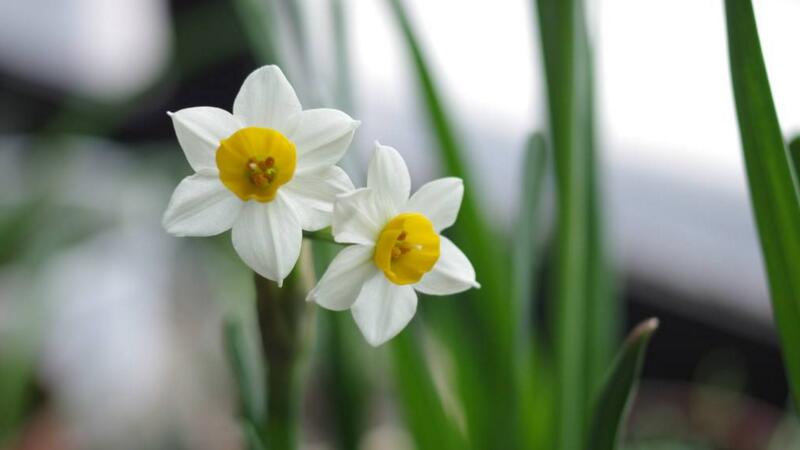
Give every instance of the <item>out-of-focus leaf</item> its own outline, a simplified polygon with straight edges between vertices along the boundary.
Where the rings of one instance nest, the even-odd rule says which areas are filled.
[[[619,443],[620,433],[630,408],[631,401],[635,393],[649,340],[658,327],[658,319],[650,319],[639,324],[631,333],[623,345],[601,390],[594,406],[594,410],[587,447],[591,450],[616,450]]]
[[[750,0],[725,0],[731,75],[753,209],[760,236],[762,251],[768,277],[774,316],[780,336],[789,382],[796,402],[800,401],[800,312],[800,205],[797,181],[784,143],[774,105],[761,50],[753,9]]]
[[[457,366],[457,382],[464,407],[471,444],[477,448],[518,448],[520,419],[516,413],[517,391],[515,384],[514,355],[517,319],[514,315],[511,280],[508,261],[502,254],[503,247],[482,216],[473,190],[475,186],[465,163],[462,144],[457,140],[453,124],[446,111],[424,53],[402,0],[388,0],[411,57],[422,100],[443,166],[448,173],[462,178],[465,183],[465,193],[458,222],[453,229],[453,239],[465,252],[473,264],[482,287],[479,291],[469,292],[459,298],[458,319],[454,319],[452,307],[447,312],[433,305],[427,310],[436,312],[436,327],[450,348]]]
[[[789,151],[795,178],[796,179],[800,179],[800,136],[795,136],[789,143]]]
[[[256,426],[249,422],[245,422],[243,426],[244,430],[245,440],[248,450],[266,450],[266,446],[262,438],[259,434]]]
[[[481,303],[491,321],[497,338],[508,333],[510,319],[508,306],[509,301],[507,279],[504,270],[508,263],[502,258],[499,246],[492,244],[498,242],[482,216],[473,190],[475,186],[464,159],[463,148],[456,138],[454,128],[441,100],[440,95],[414,30],[401,0],[390,0],[395,17],[400,27],[412,57],[422,96],[436,141],[438,150],[447,172],[464,180],[465,192],[457,226],[459,236],[470,236],[470,239],[457,239],[459,244],[465,251],[475,266],[481,285],[481,297],[492,299]],[[510,342],[510,338],[505,338],[506,345]]]
[[[7,340],[5,344],[13,346],[0,356],[0,398],[4,399],[0,403],[0,448],[4,448],[15,438],[27,407],[28,399],[33,372],[33,358],[32,349]]]
[[[367,404],[372,392],[366,376],[368,371],[358,347],[367,345],[354,329],[355,325],[350,314],[335,312],[320,311],[318,318],[325,321],[325,326],[320,327],[323,331],[320,353],[325,363],[323,374],[327,397],[331,404],[334,412],[330,418],[336,439],[336,448],[340,450],[358,450],[362,435],[367,423]]]
[[[515,314],[520,322],[517,329],[520,334],[517,340],[518,343],[530,342],[530,331],[532,330],[534,285],[534,279],[536,268],[535,241],[538,230],[541,195],[545,177],[546,151],[544,137],[539,133],[534,133],[529,138],[526,149],[522,175],[522,189],[520,193],[520,205],[516,228],[518,232],[513,249],[514,263],[514,285],[517,310]]]
[[[278,53],[276,47],[275,27],[273,21],[276,16],[274,9],[274,2],[271,0],[236,0],[236,8],[253,53],[257,59],[263,63],[270,62],[274,62],[278,60]]]
[[[417,340],[414,330],[409,329],[399,335],[390,343],[393,362],[393,372],[398,393],[402,401],[406,423],[412,433],[417,448],[421,450],[455,450],[468,449],[469,447],[452,420],[446,413],[441,397],[433,382],[433,376],[425,360],[423,348]]]
[[[225,320],[224,327],[225,347],[234,379],[240,407],[240,415],[243,422],[246,436],[251,450],[255,450],[261,441],[261,437],[257,431],[260,424],[264,423],[265,417],[265,407],[264,390],[258,384],[263,382],[260,376],[248,359],[254,354],[248,348],[248,343],[242,322],[239,317],[232,314]]]
[[[350,111],[353,103],[352,98],[352,91],[350,69],[351,60],[348,42],[348,26],[345,13],[346,7],[346,0],[331,0],[331,10],[335,48],[336,78],[336,86],[335,93],[337,106],[346,111]]]
[[[586,99],[585,108],[581,113],[584,145],[587,152],[586,160],[587,164],[585,186],[588,204],[587,219],[588,246],[587,275],[587,323],[586,344],[588,351],[587,390],[591,395],[599,388],[614,356],[615,351],[619,344],[620,317],[621,313],[617,296],[615,279],[608,253],[609,245],[604,223],[601,168],[598,162],[599,158],[595,145],[593,59],[587,31],[584,25],[579,36],[577,48],[587,69],[579,73],[582,92],[581,97]]]
[[[525,448],[539,448],[544,433],[532,424],[537,423],[537,406],[543,399],[535,378],[539,375],[535,366],[534,317],[535,278],[537,271],[536,238],[539,231],[541,195],[545,177],[546,155],[545,141],[541,133],[534,133],[528,138],[523,165],[519,213],[516,226],[517,234],[513,249],[514,267],[514,288],[515,314],[518,319],[516,344],[518,349],[515,353],[518,399],[520,422],[526,425],[521,428],[521,437]]]
[[[571,450],[584,447],[590,397],[599,377],[598,372],[610,357],[608,340],[613,334],[612,316],[613,306],[601,303],[614,300],[612,296],[600,296],[593,290],[606,282],[602,251],[603,247],[597,194],[593,144],[592,83],[590,50],[582,0],[537,0],[538,20],[546,76],[552,149],[556,177],[557,207],[557,232],[555,269],[554,342],[558,382],[557,393],[556,449]]]

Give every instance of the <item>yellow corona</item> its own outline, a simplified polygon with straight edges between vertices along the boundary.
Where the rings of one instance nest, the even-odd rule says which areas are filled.
[[[373,260],[376,266],[382,270],[387,278],[392,282],[399,285],[404,285],[417,283],[425,273],[431,270],[439,258],[440,254],[440,239],[429,219],[420,213],[402,213],[388,222],[381,232],[376,243]]]
[[[256,127],[247,127],[239,130],[221,142],[216,152],[216,163],[219,170],[219,177],[223,184],[243,201],[254,200],[261,202],[268,202],[274,199],[280,186],[290,181],[294,175],[296,164],[296,154],[295,145],[281,133],[272,129]]]

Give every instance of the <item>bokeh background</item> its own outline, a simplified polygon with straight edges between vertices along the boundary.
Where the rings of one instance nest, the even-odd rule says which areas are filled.
[[[176,239],[163,232],[159,220],[177,180],[190,173],[165,112],[202,104],[229,109],[243,78],[267,59],[279,60],[305,107],[336,106],[364,122],[343,165],[359,184],[375,139],[399,149],[410,165],[414,188],[441,174],[406,47],[386,2],[369,0],[280,0],[270,19],[254,16],[248,1],[182,0],[0,0],[0,413],[6,445],[13,449],[137,448],[240,449],[231,377],[222,345],[222,319],[230,314],[248,317],[248,302],[253,295],[248,271],[231,250],[227,235],[212,239]],[[627,329],[647,316],[661,317],[661,329],[652,342],[627,436],[631,448],[700,448],[767,449],[798,448],[796,426],[784,420],[788,396],[747,191],[728,72],[723,5],[720,1],[597,0],[588,2],[587,19],[594,49],[597,131],[605,218]],[[525,0],[408,0],[408,9],[466,151],[476,195],[493,227],[514,239],[525,144],[529,131],[546,127],[546,98],[535,11]],[[361,449],[409,449],[414,447],[398,412],[384,354],[363,344],[352,323],[319,310],[305,369],[308,379],[303,407],[303,449],[333,449],[337,433],[336,364],[325,339],[333,328],[342,335],[362,370],[369,414],[356,441]],[[799,2],[775,0],[754,5],[780,122],[789,133],[800,131]],[[550,227],[539,232],[543,261],[537,277],[547,278]],[[260,46],[259,25],[269,24],[273,47]],[[552,214],[552,179],[545,192],[544,223]]]

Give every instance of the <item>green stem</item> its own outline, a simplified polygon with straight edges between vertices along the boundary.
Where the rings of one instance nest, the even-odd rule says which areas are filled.
[[[313,240],[326,242],[341,245],[343,244],[336,242],[334,238],[329,229],[324,229],[317,231],[303,231],[304,238]]]
[[[303,275],[313,274],[313,269],[308,270],[313,261],[308,247],[304,246],[304,250],[295,269],[285,281],[283,287],[279,288],[275,282],[266,279],[256,274],[255,278],[258,318],[266,367],[266,380],[268,399],[263,435],[267,441],[268,450],[291,450],[297,448],[297,433],[300,401],[302,394],[298,376],[304,342],[303,338],[310,310],[304,296],[313,281]]]

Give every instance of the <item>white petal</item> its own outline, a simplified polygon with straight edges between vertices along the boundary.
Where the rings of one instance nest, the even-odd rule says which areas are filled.
[[[376,149],[369,166],[367,181],[367,186],[375,191],[376,199],[380,208],[390,217],[396,215],[409,199],[410,189],[410,179],[407,167],[402,157],[394,148],[376,143]]]
[[[331,225],[332,219],[333,206],[337,196],[355,190],[352,182],[346,173],[337,166],[328,166],[323,169],[308,173],[297,175],[286,185],[281,188],[285,195],[286,200],[291,204],[299,219],[302,229],[311,231],[315,231]]]
[[[383,213],[377,209],[374,197],[374,192],[368,188],[362,188],[339,196],[335,202],[332,220],[332,232],[337,242],[367,245],[373,245],[387,220]]]
[[[371,246],[353,245],[345,248],[339,252],[329,265],[325,273],[316,286],[308,295],[308,301],[313,301],[325,308],[333,310],[344,310],[350,308],[356,300],[365,282],[372,276],[378,273],[378,270],[371,260],[375,249]]]
[[[297,165],[297,173],[315,170],[336,164],[342,157],[351,143],[355,130],[361,124],[341,111],[330,109],[313,109],[300,112],[291,119],[292,123],[290,127],[293,131],[288,137],[296,146],[298,156]]]
[[[257,273],[266,278],[282,284],[282,280],[290,273],[299,256],[302,238],[302,233],[299,222],[291,206],[285,202],[280,192],[273,201],[265,203],[250,201],[245,204],[238,219],[233,226],[232,234],[233,246],[244,262]]]
[[[369,344],[373,346],[379,346],[395,336],[404,328],[414,316],[417,305],[417,296],[412,287],[396,285],[390,282],[380,271],[365,283],[356,301],[351,310],[356,323]]]
[[[405,207],[407,211],[419,212],[429,218],[437,231],[450,227],[456,220],[463,196],[464,189],[462,179],[453,177],[449,177],[432,181],[424,185],[415,193],[411,197]]]
[[[231,228],[243,206],[243,202],[225,187],[216,176],[200,175],[196,174],[183,179],[175,190],[164,214],[162,221],[164,228],[171,234],[178,236],[211,236],[224,232]]]
[[[211,107],[193,107],[180,110],[174,113],[168,113],[172,120],[178,140],[192,168],[197,172],[206,169],[216,169],[215,154],[221,140],[228,137],[242,127],[241,123],[230,113],[222,109]]]
[[[269,65],[260,68],[251,73],[245,80],[234,101],[233,110],[234,115],[241,119],[245,125],[271,128],[286,133],[290,118],[301,111],[301,105],[294,90],[282,72],[277,66]]]
[[[469,260],[459,248],[446,237],[440,236],[440,257],[431,271],[424,275],[422,279],[414,287],[417,291],[431,295],[448,295],[462,292],[472,287],[479,288],[480,286],[475,279],[475,271]]]

